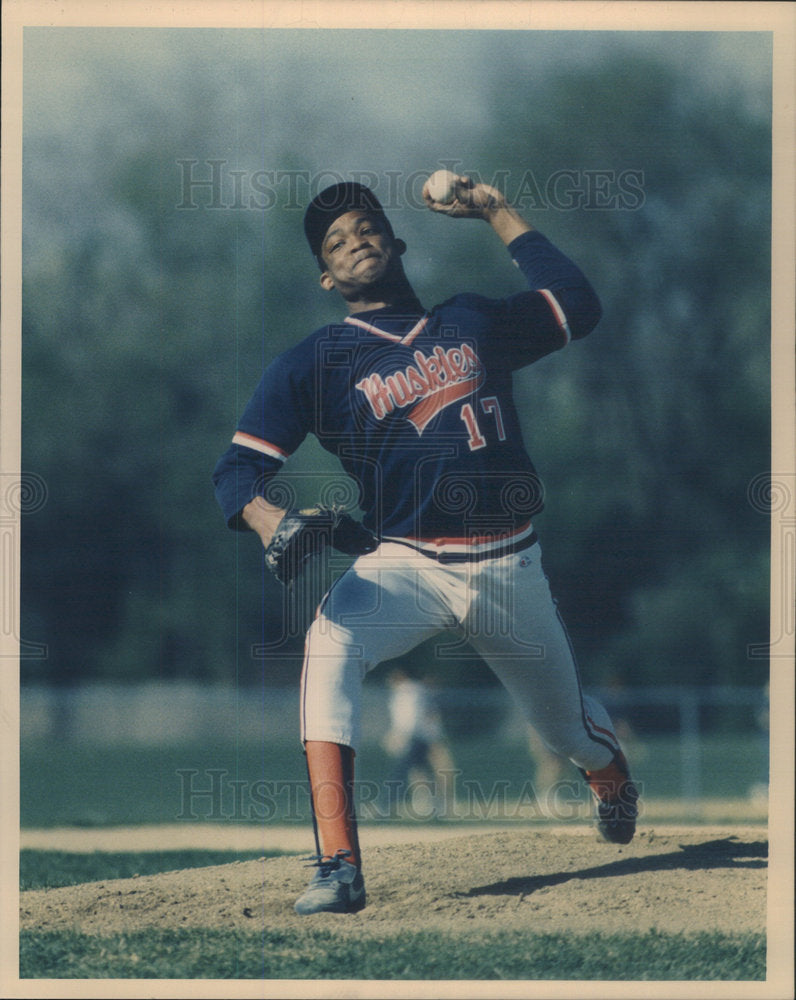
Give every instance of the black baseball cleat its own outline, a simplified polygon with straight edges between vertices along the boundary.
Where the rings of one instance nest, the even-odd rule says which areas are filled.
[[[366,901],[364,881],[361,870],[346,860],[344,856],[347,852],[340,851],[332,858],[314,858],[318,870],[303,895],[295,902],[294,909],[300,915],[308,915],[321,912],[344,913],[354,913],[364,908]]]
[[[638,791],[630,776],[626,759],[620,750],[608,766],[599,770],[582,772],[594,795],[597,805],[597,830],[605,841],[617,844],[628,844],[633,839],[636,827]]]

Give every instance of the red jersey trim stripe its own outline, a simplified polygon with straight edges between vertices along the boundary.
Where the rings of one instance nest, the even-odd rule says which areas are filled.
[[[354,317],[346,317],[345,322],[358,327],[382,338],[406,345],[411,344],[426,325],[428,320],[427,314],[422,317],[408,333],[402,336],[386,332],[380,329],[376,326]]]
[[[571,341],[572,337],[566,316],[561,306],[553,294],[548,289],[538,289],[539,293],[543,295],[551,309],[557,322],[565,337],[565,345]]]
[[[411,543],[421,550],[432,550],[436,552],[443,548],[448,551],[471,552],[487,551],[491,548],[503,547],[507,541],[518,541],[534,532],[530,521],[515,531],[497,532],[490,535],[475,535],[467,537],[455,537],[449,536],[434,538],[405,537],[397,540]],[[391,540],[390,536],[383,536],[386,543]]]
[[[418,322],[405,336],[401,342],[405,345],[410,345],[413,341],[424,328],[428,321],[428,316],[426,313]]]
[[[593,733],[606,736],[616,748],[618,751],[619,747],[617,738],[613,732],[597,725],[588,713],[586,713],[586,718],[587,722],[591,728]]]
[[[402,338],[401,336],[385,332],[373,325],[353,317],[346,317],[345,322],[372,333],[383,338],[396,342],[401,342]]]
[[[249,448],[276,459],[282,461],[289,457],[289,454],[274,444],[241,431],[237,431],[232,438],[232,443]]]

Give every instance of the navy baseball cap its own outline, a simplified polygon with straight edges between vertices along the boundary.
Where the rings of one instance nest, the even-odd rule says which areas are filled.
[[[380,202],[371,190],[358,182],[340,182],[321,191],[310,203],[304,215],[304,229],[306,237],[313,254],[322,266],[321,251],[323,240],[333,222],[342,215],[350,211],[365,211],[381,220],[390,236],[394,235],[391,225]]]

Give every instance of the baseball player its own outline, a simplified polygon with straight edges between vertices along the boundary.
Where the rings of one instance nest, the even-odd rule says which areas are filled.
[[[445,807],[446,776],[453,773],[454,763],[447,745],[437,704],[429,685],[396,667],[391,670],[387,678],[390,690],[389,705],[390,726],[383,740],[384,747],[394,759],[394,765],[385,787],[388,810],[394,810],[402,799],[407,800],[408,782],[413,775],[426,776],[437,793],[434,797],[433,807],[435,812]]]
[[[635,832],[637,792],[606,710],[582,692],[572,650],[542,568],[540,547],[532,519],[543,508],[538,479],[524,446],[512,392],[512,373],[590,333],[602,315],[599,301],[580,269],[514,210],[496,188],[458,176],[453,201],[434,202],[427,183],[422,192],[428,208],[456,220],[476,219],[490,226],[528,282],[528,290],[498,300],[467,292],[428,309],[419,301],[401,265],[405,248],[372,190],[352,182],[326,188],[309,204],[304,217],[305,236],[319,267],[321,288],[343,297],[344,315],[278,356],[267,368],[214,472],[216,495],[230,528],[256,531],[265,547],[266,563],[288,587],[311,559],[329,545],[357,558],[326,592],[306,636],[301,685],[301,738],[306,756],[317,849],[317,872],[294,907],[299,914],[359,911],[365,904],[365,888],[353,798],[355,754],[361,738],[361,682],[378,663],[404,654],[431,636],[469,643],[496,674],[548,747],[575,762],[595,796],[597,827],[607,841],[628,844]],[[269,483],[310,432],[337,458],[360,490],[361,523],[334,506],[288,511],[269,499]]]

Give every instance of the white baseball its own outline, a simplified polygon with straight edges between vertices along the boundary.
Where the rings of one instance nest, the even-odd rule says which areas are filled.
[[[430,198],[435,202],[442,204],[448,204],[454,201],[456,194],[457,175],[450,171],[445,169],[440,169],[433,173],[428,180],[427,190]]]

